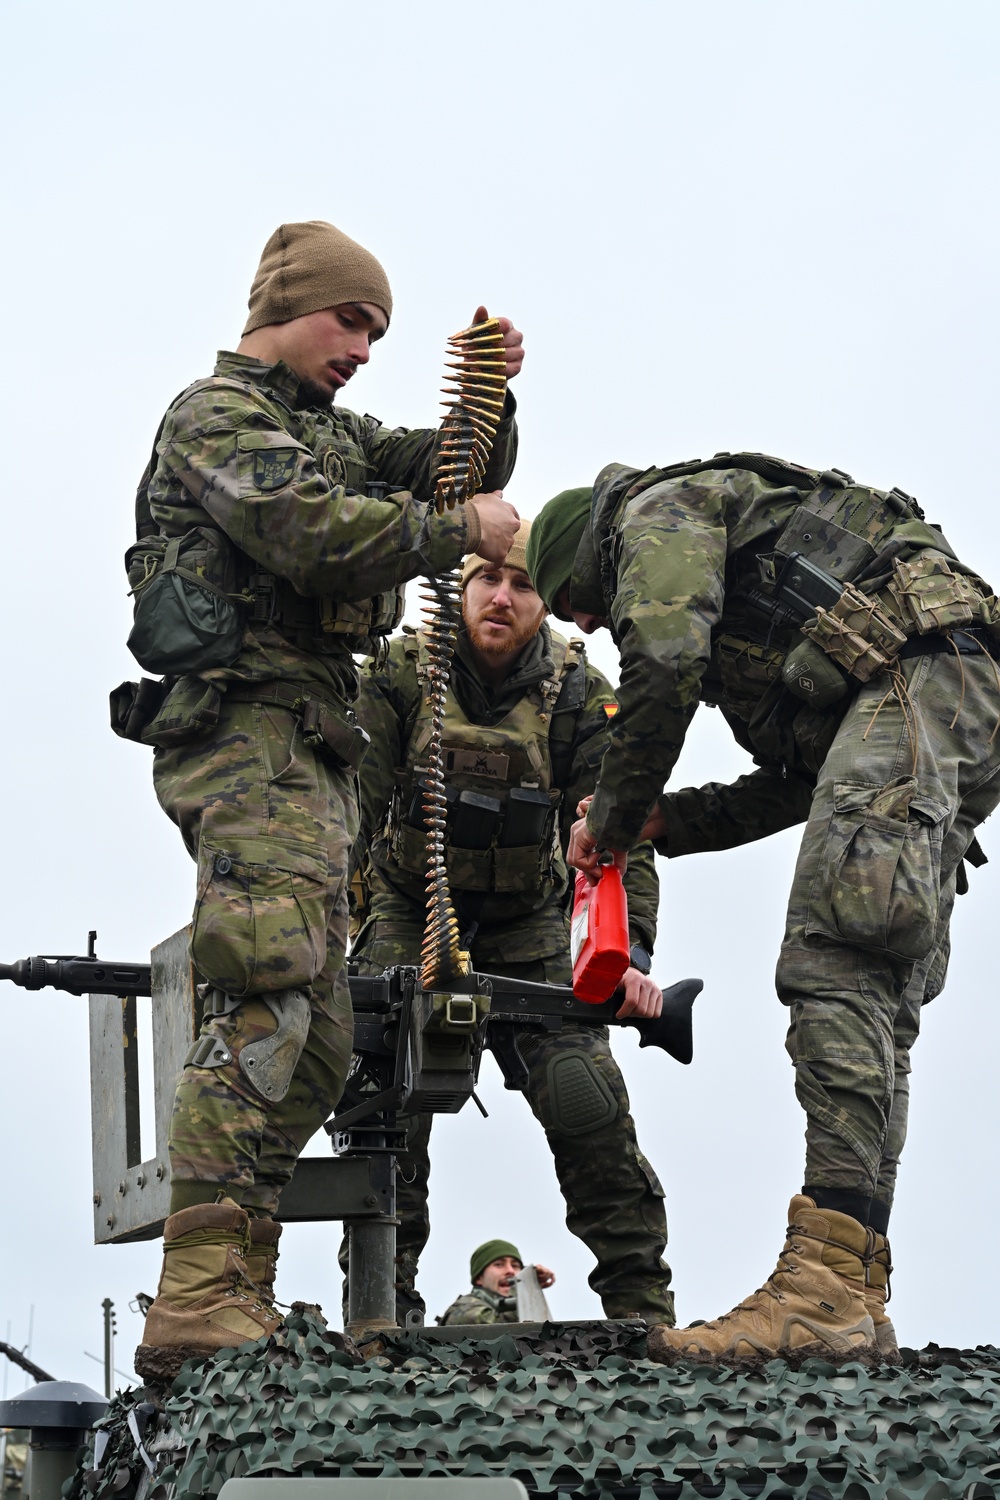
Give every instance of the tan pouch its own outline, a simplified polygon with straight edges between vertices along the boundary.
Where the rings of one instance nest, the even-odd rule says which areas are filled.
[[[901,618],[912,622],[916,633],[922,635],[965,626],[980,618],[982,599],[979,591],[968,577],[952,570],[947,559],[942,554],[927,552],[906,563],[895,559],[893,579],[889,587],[890,594],[899,602]]]
[[[893,661],[906,640],[905,634],[894,625],[875,601],[848,582],[841,597],[831,610],[817,608],[817,618],[801,626],[802,634],[812,640],[850,675],[861,681],[867,681]]]

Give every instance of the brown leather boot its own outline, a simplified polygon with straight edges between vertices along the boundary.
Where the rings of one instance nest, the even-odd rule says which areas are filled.
[[[787,1237],[777,1267],[764,1286],[729,1313],[711,1322],[678,1331],[659,1326],[651,1331],[648,1343],[649,1358],[670,1364],[685,1360],[698,1363],[753,1364],[776,1357],[820,1357],[833,1361],[857,1360],[877,1364],[879,1357],[872,1318],[865,1304],[865,1256],[869,1246],[869,1231],[847,1214],[817,1208],[812,1199],[798,1194],[791,1200]]]
[[[864,1289],[864,1298],[867,1309],[873,1321],[875,1335],[882,1361],[889,1365],[900,1365],[902,1361],[893,1323],[886,1313],[885,1308],[890,1296],[890,1279],[892,1270],[890,1246],[885,1236],[872,1231],[874,1243],[870,1248],[866,1260],[866,1283]]]
[[[135,1360],[136,1372],[144,1379],[172,1379],[185,1360],[208,1356],[220,1350],[263,1338],[277,1330],[281,1320],[249,1285],[245,1253],[249,1244],[249,1220],[245,1211],[228,1198],[220,1203],[190,1207],[168,1217],[164,1231],[164,1263],[157,1295],[148,1312]]]
[[[276,1266],[279,1257],[278,1244],[282,1231],[282,1225],[271,1218],[249,1218],[250,1243],[246,1255],[248,1278],[261,1295],[261,1300],[273,1307]]]

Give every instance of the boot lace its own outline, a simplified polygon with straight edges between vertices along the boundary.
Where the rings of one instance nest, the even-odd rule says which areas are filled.
[[[789,1225],[786,1229],[786,1243],[779,1253],[777,1266],[765,1283],[733,1309],[702,1326],[714,1328],[751,1309],[754,1302],[764,1294],[783,1304],[787,1301],[786,1295],[776,1283],[777,1278],[784,1275],[791,1276],[800,1274],[801,1266],[791,1257],[802,1254],[802,1249],[795,1241],[801,1239],[812,1239],[854,1255],[860,1254],[854,1247],[816,1234],[798,1225]],[[874,1248],[874,1233],[869,1229],[870,1245]]]
[[[884,1267],[886,1273],[885,1304],[891,1300],[891,1276],[894,1269],[891,1260],[891,1248],[887,1237],[883,1237],[883,1246],[881,1250],[876,1248],[877,1238],[870,1226],[867,1230],[868,1240],[866,1249],[861,1258],[864,1266],[864,1283],[866,1287],[872,1286],[871,1273],[871,1266],[876,1263]]]
[[[264,1313],[267,1317],[277,1322],[281,1321],[280,1317],[274,1310],[274,1306],[263,1291],[250,1277],[245,1268],[245,1262],[235,1246],[229,1246],[229,1256],[234,1274],[233,1281],[225,1295],[243,1302],[251,1301],[251,1311]]]

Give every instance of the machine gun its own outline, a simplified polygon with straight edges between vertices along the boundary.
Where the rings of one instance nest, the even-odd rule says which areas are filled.
[[[400,1116],[420,1112],[455,1113],[474,1097],[483,1050],[492,1050],[509,1089],[523,1089],[528,1073],[517,1043],[523,1027],[559,1029],[568,1024],[633,1026],[640,1034],[640,1047],[657,1046],[685,1064],[692,1056],[691,1008],[703,985],[697,978],[679,982],[665,992],[662,1015],[653,1021],[618,1017],[619,996],[601,1005],[583,1004],[565,987],[475,973],[450,982],[447,990],[424,990],[415,967],[396,966],[375,977],[348,973],[354,1013],[354,1060],[338,1113],[327,1123],[334,1159],[302,1158],[282,1195],[279,1217],[286,1221],[345,1220],[350,1235],[349,1327],[393,1321],[396,1155],[406,1147]],[[119,1243],[158,1236],[169,1206],[167,1135],[176,1080],[202,1023],[199,989],[189,963],[187,928],[154,948],[150,964],[107,962],[96,957],[96,932],[90,932],[86,956],[41,955],[0,966],[0,977],[33,991],[48,987],[90,997],[95,1241]],[[156,1132],[156,1156],[144,1161],[140,1144],[137,997],[151,996]]]
[[[348,973],[354,1016],[354,1063],[345,1093],[346,1106],[325,1127],[334,1138],[351,1126],[386,1113],[457,1112],[474,1093],[483,1048],[493,1052],[508,1090],[524,1090],[529,1075],[518,1046],[518,1029],[527,1026],[559,1031],[566,1023],[632,1026],[639,1032],[641,1048],[656,1046],[686,1065],[693,1059],[691,1008],[703,985],[697,978],[678,982],[664,992],[661,1015],[653,1020],[618,1016],[618,996],[598,1006],[579,1001],[569,987],[515,980],[491,974],[473,974],[452,982],[447,992],[423,990],[415,967],[394,966],[377,978]],[[153,994],[152,965],[103,961],[96,957],[96,931],[90,932],[87,956],[38,955],[0,966],[0,977],[31,991],[51,987],[76,996],[101,995],[135,999]]]
[[[509,1090],[524,1090],[529,1075],[518,1045],[518,1031],[525,1026],[559,1031],[565,1024],[633,1026],[640,1034],[640,1047],[657,1046],[685,1065],[693,1056],[691,1010],[703,986],[699,979],[682,980],[664,992],[662,1014],[654,1019],[619,1018],[620,996],[597,1006],[579,1001],[568,987],[523,981],[490,974],[473,974],[450,982],[447,992],[423,990],[417,969],[397,965],[376,978],[349,975],[354,1017],[354,1061],[339,1112],[325,1127],[333,1136],[377,1113],[457,1112],[474,1093],[483,1049],[492,1051]]]

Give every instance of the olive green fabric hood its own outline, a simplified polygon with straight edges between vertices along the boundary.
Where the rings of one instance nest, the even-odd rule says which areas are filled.
[[[533,586],[549,610],[562,619],[570,618],[556,609],[555,602],[562,589],[570,582],[579,545],[589,522],[593,491],[591,486],[565,490],[548,501],[532,524],[526,552],[527,569]]]

